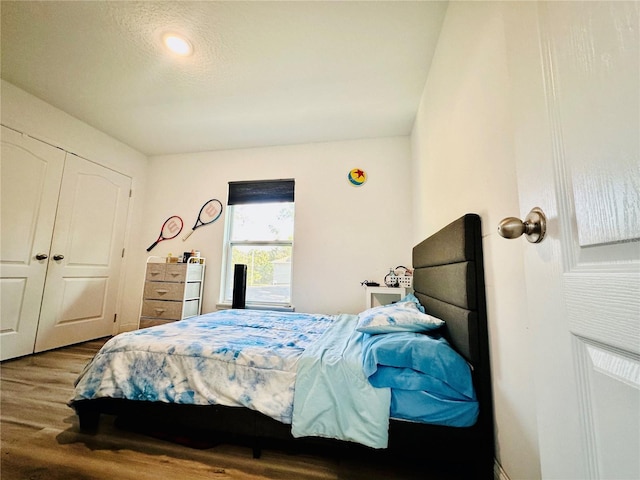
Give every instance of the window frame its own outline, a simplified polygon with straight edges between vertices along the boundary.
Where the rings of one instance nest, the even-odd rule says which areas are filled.
[[[257,187],[255,200],[252,201],[250,191],[248,200],[245,196],[241,202],[230,201],[227,206],[227,213],[225,217],[225,224],[223,242],[223,257],[221,275],[219,306],[224,307],[230,306],[232,302],[234,265],[232,264],[233,252],[234,247],[290,247],[289,297],[288,301],[278,302],[274,301],[258,302],[246,299],[246,307],[250,309],[272,309],[293,310],[293,266],[294,238],[287,240],[278,239],[274,240],[233,240],[233,233],[234,206],[239,205],[274,203],[291,203],[293,210],[292,225],[295,232],[295,200],[293,194],[294,180],[267,180],[266,181],[244,182],[229,182],[229,200],[232,196],[234,184],[238,184],[246,190],[247,185]],[[290,192],[283,195],[281,189],[276,194],[276,200],[271,200],[272,197],[265,196],[259,187],[264,185],[267,190],[279,187],[276,182],[289,183],[285,188],[291,188]],[[291,200],[282,202],[283,197]],[[227,297],[228,291],[231,297]]]

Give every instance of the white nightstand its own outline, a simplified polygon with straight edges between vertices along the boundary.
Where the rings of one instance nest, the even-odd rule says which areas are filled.
[[[402,287],[373,287],[365,286],[366,300],[366,309],[368,309],[377,306],[384,305],[399,301],[401,299],[407,294],[408,288]]]

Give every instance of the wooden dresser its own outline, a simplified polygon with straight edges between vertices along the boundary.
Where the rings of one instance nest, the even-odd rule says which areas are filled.
[[[166,263],[164,257],[150,257],[147,264],[140,321],[140,328],[145,328],[187,318],[200,314],[205,265],[205,259],[192,259],[187,263]]]

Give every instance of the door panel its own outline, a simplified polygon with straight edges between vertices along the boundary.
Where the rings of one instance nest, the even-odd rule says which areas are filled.
[[[525,252],[528,309],[536,335],[536,402],[542,477],[546,479],[640,479],[640,324],[640,156],[638,138],[640,127],[639,4],[635,2],[520,2],[506,5],[509,66],[512,77],[518,185],[523,217],[533,205],[541,207],[548,215],[548,237],[539,245],[529,245]]]
[[[51,248],[51,259],[46,281],[39,329],[36,344],[36,352],[112,334],[117,299],[131,180],[125,176],[71,154],[67,154],[55,228]],[[62,259],[56,261],[54,255],[63,255]]]
[[[637,355],[615,349],[608,345],[576,337],[574,348],[577,354],[580,395],[584,403],[582,407],[583,421],[583,442],[590,478],[615,479],[637,479],[639,471],[638,448],[640,444],[640,426],[638,410],[640,406],[640,369]]]
[[[118,198],[122,191],[121,186],[110,179],[95,174],[78,171],[75,179],[73,195],[69,195],[71,210],[62,214],[69,213],[69,218],[58,218],[61,223],[68,222],[72,235],[64,240],[59,236],[56,245],[65,252],[68,267],[92,265],[98,267],[106,267],[110,264],[113,251],[114,243],[121,242],[122,238],[116,239],[113,234],[116,227]],[[128,185],[125,181],[123,188],[127,189],[128,195]],[[89,201],[88,205],[83,203]]]
[[[640,239],[640,185],[637,174],[640,149],[638,138],[638,91],[640,87],[638,64],[638,7],[636,2],[602,2],[592,2],[578,8],[570,2],[550,2],[558,5],[542,4],[542,39],[547,65],[549,96],[553,101],[551,105],[555,117],[558,152],[563,158],[568,190],[573,196],[572,203],[575,208],[575,222],[577,243],[582,247]]]
[[[2,241],[0,245],[0,309],[0,341],[1,348],[0,355],[2,360],[32,353],[37,329],[43,290],[49,259],[37,260],[34,255],[41,253],[48,255],[53,231],[60,184],[63,172],[65,155],[63,151],[2,126],[2,147],[0,159]]]
[[[61,308],[59,324],[70,323],[92,319],[102,318],[104,315],[104,311],[108,296],[108,278],[89,278],[79,277],[77,278],[64,278],[61,299]]]

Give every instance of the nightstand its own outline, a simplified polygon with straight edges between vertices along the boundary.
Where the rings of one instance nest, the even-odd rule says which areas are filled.
[[[366,309],[368,309],[377,306],[389,304],[398,301],[404,297],[409,289],[404,287],[373,287],[365,286],[366,300]]]

